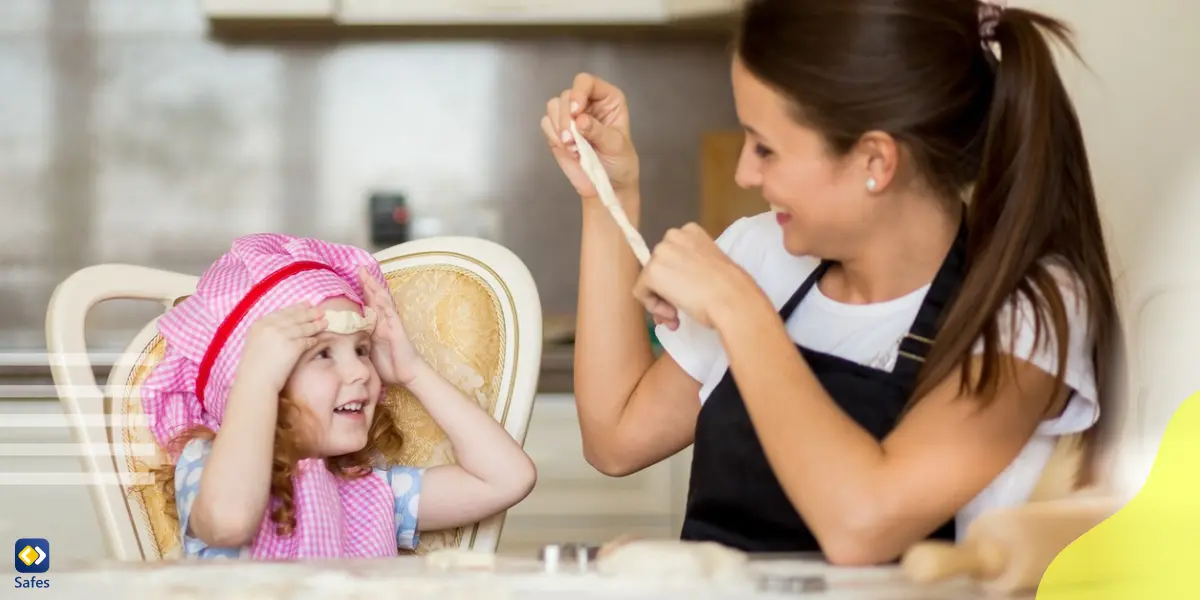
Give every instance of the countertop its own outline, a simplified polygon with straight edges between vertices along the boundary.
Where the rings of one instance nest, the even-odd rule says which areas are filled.
[[[185,597],[196,600],[230,595],[259,600],[323,598],[402,598],[412,600],[423,598],[500,599],[509,600],[541,598],[616,599],[759,600],[793,598],[815,598],[919,600],[973,600],[988,597],[981,588],[964,578],[938,585],[917,585],[906,581],[896,568],[835,568],[816,560],[751,561],[748,578],[709,582],[702,578],[655,575],[615,575],[598,573],[594,569],[582,572],[563,566],[556,573],[546,573],[540,561],[532,558],[500,556],[493,567],[444,569],[428,566],[422,557],[368,560],[343,560],[300,563],[276,563],[245,561],[223,561],[198,563],[98,563],[58,567],[45,577],[54,583],[52,588],[38,590],[38,598],[148,598]],[[793,586],[793,591],[762,591],[763,585],[773,589]]]

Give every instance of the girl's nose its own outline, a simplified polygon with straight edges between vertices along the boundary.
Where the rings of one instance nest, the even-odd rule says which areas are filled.
[[[368,379],[370,371],[365,361],[359,360],[346,360],[340,368],[343,380],[347,383],[356,383]]]

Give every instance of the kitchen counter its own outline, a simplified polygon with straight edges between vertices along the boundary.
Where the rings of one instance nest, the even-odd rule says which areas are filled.
[[[73,598],[85,595],[94,598],[168,597],[215,598],[233,594],[240,598],[272,599],[329,598],[477,598],[481,600],[550,598],[635,599],[739,600],[805,598],[924,600],[972,600],[987,597],[980,588],[963,579],[937,585],[916,585],[905,581],[896,568],[834,568],[817,561],[792,560],[751,562],[752,581],[710,581],[650,576],[616,576],[562,569],[555,573],[546,573],[537,559],[500,555],[494,568],[445,571],[427,566],[421,557],[374,560],[341,560],[300,563],[235,562],[118,564],[111,562],[60,566],[44,578],[53,580],[53,588],[39,590],[38,598]],[[815,583],[815,590],[767,592],[755,589],[759,583],[802,580]]]

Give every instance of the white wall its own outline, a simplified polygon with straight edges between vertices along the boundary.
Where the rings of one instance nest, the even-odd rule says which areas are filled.
[[[1132,401],[1118,458],[1126,485],[1140,485],[1167,420],[1181,402],[1200,389],[1200,251],[1200,241],[1193,226],[1200,226],[1200,75],[1200,3],[1195,0],[1024,0],[1009,4],[1039,10],[1064,19],[1076,29],[1078,45],[1086,66],[1073,59],[1059,61],[1082,121],[1113,254],[1130,350]],[[1136,310],[1156,287],[1167,293],[1145,306],[1144,313]],[[1199,286],[1187,296],[1181,292],[1188,284]]]

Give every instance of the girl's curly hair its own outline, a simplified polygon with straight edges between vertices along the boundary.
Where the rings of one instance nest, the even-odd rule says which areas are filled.
[[[280,535],[290,535],[296,527],[292,481],[295,467],[302,458],[300,429],[306,410],[304,406],[286,397],[280,396],[270,483],[271,517]],[[326,459],[326,467],[336,475],[348,478],[362,477],[369,474],[377,456],[396,456],[402,447],[404,439],[395,424],[395,412],[386,400],[381,400],[376,406],[366,446],[354,453]],[[152,469],[155,479],[154,487],[163,495],[169,515],[177,515],[175,500],[175,465],[168,463]],[[204,426],[197,426],[184,431],[172,440],[169,449],[171,455],[177,455],[189,443],[197,439],[213,440],[216,433]]]

